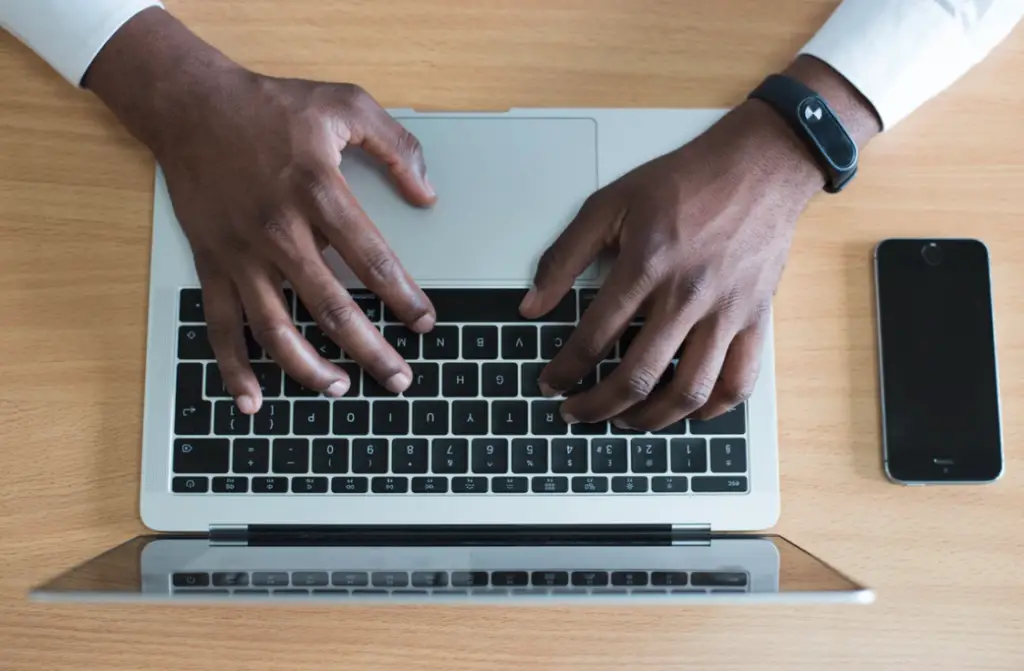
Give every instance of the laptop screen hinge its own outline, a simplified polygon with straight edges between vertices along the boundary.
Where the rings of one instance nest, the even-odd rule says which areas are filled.
[[[711,538],[711,526],[708,524],[673,524],[671,527],[671,539],[672,545],[709,545]]]
[[[248,544],[249,536],[249,529],[248,525],[210,525],[208,533],[211,546],[244,546]]]

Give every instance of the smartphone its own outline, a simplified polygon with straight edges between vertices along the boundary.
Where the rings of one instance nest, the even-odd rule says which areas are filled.
[[[874,254],[881,392],[882,435],[885,470],[890,480],[903,484],[987,483],[999,479],[1003,469],[1003,457],[991,283],[988,250],[981,241],[970,239],[886,239],[877,245]]]

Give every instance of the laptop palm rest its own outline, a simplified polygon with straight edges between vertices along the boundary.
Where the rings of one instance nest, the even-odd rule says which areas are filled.
[[[597,186],[597,125],[591,118],[540,118],[414,117],[398,119],[421,141],[430,179],[439,196],[435,206],[421,210],[407,204],[391,184],[385,170],[359,152],[345,152],[341,169],[356,197],[413,277],[423,285],[526,285],[532,279],[538,258],[575,215],[586,198]],[[328,260],[346,284],[360,284],[332,251]],[[596,266],[587,270],[582,279],[596,278]]]

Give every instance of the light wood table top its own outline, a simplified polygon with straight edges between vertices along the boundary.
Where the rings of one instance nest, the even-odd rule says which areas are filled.
[[[163,607],[42,607],[25,601],[28,587],[143,530],[137,510],[153,160],[91,95],[71,88],[10,36],[0,36],[0,595],[0,669],[286,668],[560,668],[841,669],[845,668],[1016,669],[1024,668],[1024,479],[1021,468],[1024,395],[1024,28],[951,90],[872,144],[864,154],[861,175],[841,197],[818,199],[803,218],[777,300],[776,327],[783,513],[777,529],[877,589],[878,602],[870,607],[586,609],[384,607],[368,609]],[[516,0],[168,0],[169,7],[203,36],[248,66],[276,74],[359,82],[389,106],[462,109],[550,106],[726,107],[737,102],[766,73],[779,69],[828,16],[835,0]],[[902,488],[886,483],[881,467],[870,251],[883,236],[980,236],[992,252],[1008,468],[1000,483],[982,487]]]

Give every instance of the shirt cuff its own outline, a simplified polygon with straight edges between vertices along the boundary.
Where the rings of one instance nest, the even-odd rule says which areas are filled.
[[[0,18],[4,28],[25,43],[73,85],[80,86],[83,77],[98,53],[111,37],[130,19],[143,10],[152,7],[163,7],[159,0],[91,0],[87,3],[80,0],[30,0],[25,2],[15,2],[12,7],[5,8]]]

